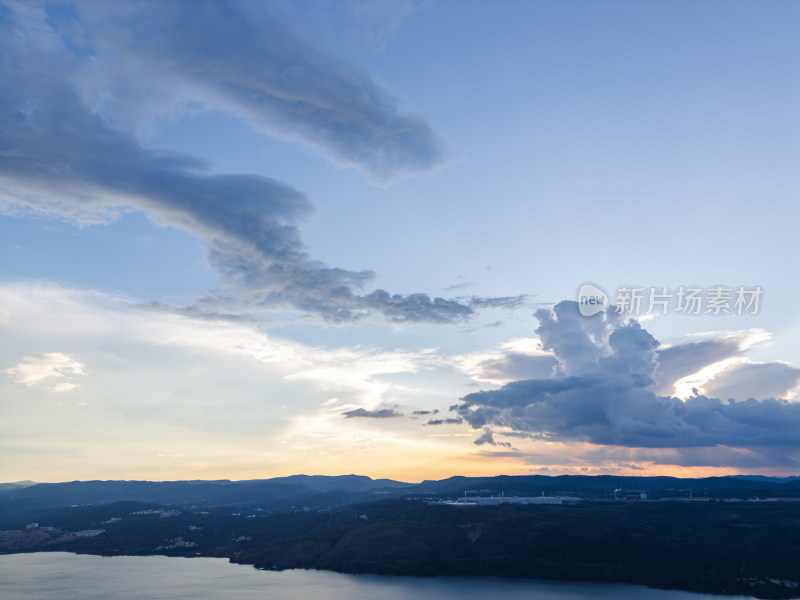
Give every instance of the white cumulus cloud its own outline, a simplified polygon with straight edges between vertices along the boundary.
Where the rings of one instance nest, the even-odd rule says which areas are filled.
[[[41,384],[47,380],[60,379],[52,388],[54,392],[64,392],[72,390],[78,386],[70,380],[75,377],[86,375],[85,365],[65,354],[56,352],[38,354],[24,357],[21,362],[11,367],[5,371],[15,382],[30,386]]]

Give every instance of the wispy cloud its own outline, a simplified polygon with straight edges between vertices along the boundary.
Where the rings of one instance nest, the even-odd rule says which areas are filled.
[[[363,408],[359,408],[342,413],[345,418],[365,418],[380,419],[400,417],[404,415],[393,409],[386,409],[368,410]]]
[[[393,375],[413,373],[429,369],[441,360],[432,349],[410,350],[382,350],[378,348],[316,347],[269,335],[260,329],[257,323],[221,317],[216,319],[173,311],[153,310],[125,297],[38,283],[0,284],[0,304],[8,315],[1,323],[8,332],[19,331],[34,339],[71,339],[77,344],[89,338],[100,338],[155,347],[168,347],[235,359],[275,369],[274,376],[288,382],[309,383],[315,388],[341,397],[354,408],[372,409],[402,393],[389,378]],[[70,363],[71,357],[57,353],[33,359],[33,367],[14,366],[15,377],[49,373],[56,369],[78,368],[79,363]]]
[[[480,297],[474,296],[470,298],[469,303],[470,306],[477,309],[488,308],[517,308],[524,305],[528,298],[527,294],[521,294],[521,295],[501,297]]]

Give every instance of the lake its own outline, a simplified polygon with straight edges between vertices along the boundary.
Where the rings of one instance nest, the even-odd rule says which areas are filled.
[[[389,600],[473,600],[502,597],[506,600],[586,600],[591,599],[638,600],[642,598],[657,600],[751,600],[746,596],[715,596],[690,592],[653,590],[639,586],[617,584],[569,583],[496,579],[492,578],[423,578],[341,574],[323,571],[291,570],[280,572],[264,571],[245,565],[232,564],[226,559],[149,556],[106,557],[58,552],[0,555],[0,597],[4,600],[127,600],[150,599],[179,600],[265,600],[309,600],[313,599],[348,600],[372,599]]]

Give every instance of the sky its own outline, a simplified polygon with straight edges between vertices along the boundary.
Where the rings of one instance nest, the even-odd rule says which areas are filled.
[[[797,276],[800,169],[800,3],[770,0],[481,1],[47,2],[0,0],[0,481],[251,479],[297,474],[359,474],[405,481],[500,474],[800,475],[800,283]]]

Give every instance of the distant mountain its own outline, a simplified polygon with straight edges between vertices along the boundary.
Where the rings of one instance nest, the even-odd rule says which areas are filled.
[[[297,507],[320,508],[331,508],[373,499],[373,492],[379,490],[402,492],[407,484],[391,480],[373,480],[367,477],[353,475],[339,476],[296,476],[259,480],[231,481],[227,480],[154,482],[150,481],[81,481],[36,484],[25,487],[0,487],[0,526],[12,516],[37,510],[66,506],[103,504],[122,501],[146,502],[167,505],[181,505],[190,504],[206,506],[253,505],[269,510],[285,510]]]
[[[784,477],[771,477],[759,475],[733,475],[727,477],[731,478],[760,482],[785,483],[800,480],[800,476]]]
[[[687,479],[671,477],[630,477],[603,475],[599,476],[567,475],[559,476],[532,475],[528,476],[502,476],[478,478],[454,477],[438,481],[424,481],[414,488],[414,494],[447,494],[460,496],[471,492],[479,495],[502,494],[507,496],[558,495],[571,495],[589,498],[612,497],[615,490],[637,490],[660,496],[702,495],[719,496],[735,494],[744,496],[755,495],[800,495],[800,478],[788,478],[784,480],[752,480],[739,478],[717,477]]]
[[[27,480],[25,481],[14,482],[8,483],[0,483],[0,491],[7,490],[11,490],[18,489],[31,486],[36,484],[38,482]]]
[[[227,506],[254,506],[268,511],[329,509],[384,498],[453,498],[466,495],[503,495],[507,497],[549,495],[575,496],[588,499],[613,499],[618,491],[634,493],[645,492],[652,498],[677,497],[800,497],[800,477],[776,478],[746,476],[685,479],[671,477],[561,476],[532,475],[528,476],[466,477],[459,476],[413,484],[386,479],[375,480],[359,475],[325,476],[294,475],[270,479],[235,481],[224,480],[206,481],[202,480],[157,482],[147,481],[78,481],[58,483],[28,483],[0,484],[0,527],[14,517],[42,509],[80,505],[96,505],[122,501],[154,503],[162,505]]]
[[[406,488],[413,485],[388,479],[382,479],[374,480],[366,476],[355,475],[325,476],[314,475],[314,476],[300,474],[285,477],[281,477],[257,481],[264,481],[276,484],[293,485],[320,492],[341,491],[351,492],[356,491],[363,492],[383,488]]]

